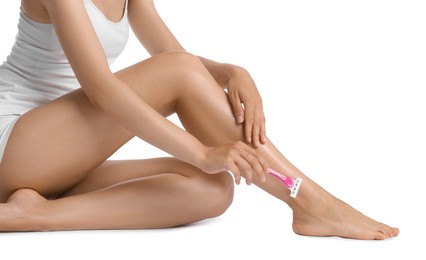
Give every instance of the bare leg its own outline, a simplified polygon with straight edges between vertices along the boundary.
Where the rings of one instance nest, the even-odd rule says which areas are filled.
[[[255,179],[255,184],[274,196],[286,202],[293,210],[294,219],[293,228],[296,233],[304,235],[321,236],[337,236],[361,239],[382,239],[395,236],[399,231],[381,223],[375,221],[363,215],[345,203],[335,198],[306,176],[288,161],[270,141],[258,148],[259,152],[265,156],[272,168],[285,173],[293,177],[301,177],[304,181],[297,199],[289,198],[289,191],[285,188],[274,178],[269,176],[264,184]],[[214,146],[244,140],[242,129],[240,125],[236,125],[234,117],[226,95],[204,68],[195,61],[191,70],[195,74],[192,78],[191,83],[179,85],[179,94],[176,110],[185,128],[204,143]],[[133,86],[137,86],[141,78],[137,76],[140,69],[136,66],[117,74]],[[188,92],[189,84],[191,90]]]
[[[185,224],[219,215],[229,206],[232,200],[232,178],[226,173],[215,175],[208,175],[188,164],[168,159],[163,159],[154,162],[164,168],[147,167],[146,162],[136,164],[132,162],[120,163],[117,174],[126,173],[126,179],[112,178],[112,182],[106,183],[104,174],[107,170],[104,161],[123,144],[133,137],[130,133],[101,112],[93,107],[82,90],[78,90],[31,111],[20,118],[13,130],[2,161],[0,165],[0,202],[9,202],[0,204],[0,230],[6,231],[33,230],[48,230],[132,228],[167,227]],[[153,84],[153,91],[157,86],[153,81],[160,85],[169,86],[171,89],[159,88],[147,97],[151,105],[159,112],[166,116],[171,114],[175,109],[176,97],[170,77],[163,81],[161,73],[154,74],[154,79],[148,75],[153,71],[160,72],[167,64],[175,66],[182,61],[182,53],[170,53],[144,61],[146,81],[144,85]],[[48,202],[38,194],[49,197],[61,194],[66,197]],[[152,189],[151,186],[160,186],[167,183],[169,193],[163,193],[164,189]],[[114,218],[118,211],[122,213],[123,218]],[[115,197],[129,198],[125,203]],[[134,199],[130,200],[130,194],[135,195]],[[141,172],[147,170],[147,175]]]
[[[221,215],[232,202],[233,192],[232,178],[227,173],[211,176],[202,173],[197,168],[172,158],[159,158],[146,160],[108,162],[93,173],[95,180],[89,180],[85,181],[57,199],[48,201],[33,190],[27,189],[20,189],[11,196],[8,203],[1,205],[7,209],[14,214],[0,216],[0,226],[2,231],[29,230],[63,230],[161,228],[177,226]],[[87,183],[98,190],[79,194],[87,187]],[[16,214],[27,218],[16,218]]]
[[[214,81],[199,61],[193,56],[182,53],[165,62],[157,58],[149,62],[144,62],[124,70],[116,75],[135,89],[138,94],[155,108],[164,114],[168,114],[169,108],[177,111],[186,129],[206,144],[213,145],[218,145],[243,139],[241,126],[236,125],[226,95]],[[272,167],[279,171],[283,171],[293,177],[301,176],[304,180],[298,199],[289,200],[288,193],[274,178],[268,178],[266,183],[261,184],[255,179],[255,183],[274,196],[288,203],[294,212],[294,221],[293,225],[295,232],[306,235],[327,236],[332,235],[362,239],[381,239],[397,235],[398,230],[376,222],[366,217],[332,196],[306,177],[285,159],[283,155],[269,142],[257,150],[267,158]],[[91,201],[96,204],[103,196],[94,196],[89,193],[79,196],[73,196],[57,201],[58,207],[49,207],[49,215],[57,216],[62,213],[64,221],[58,224],[61,228],[67,228],[72,219],[77,227],[83,227],[93,224],[93,219],[86,215],[75,216],[65,215],[68,209],[82,201]],[[78,158],[77,162],[82,161],[84,166],[76,171],[81,176],[77,178],[75,173],[68,171],[66,175],[71,181],[81,179],[85,171],[95,168],[109,154],[126,140],[121,134],[114,135],[108,130],[104,140],[116,140],[100,151],[104,154],[87,162],[82,158]],[[15,185],[15,187],[36,187],[38,191],[49,194],[62,184],[64,189],[67,185],[58,180],[57,185],[48,186],[44,183],[24,184]],[[55,176],[55,171],[50,170],[49,177]],[[115,222],[110,219],[108,225],[113,226]],[[99,130],[96,125],[92,131]],[[11,184],[15,183],[17,178],[14,178]],[[65,202],[70,203],[64,209]],[[57,171],[62,169],[59,164]],[[10,170],[6,165],[4,169]],[[123,130],[117,132],[123,134]],[[23,173],[16,171],[18,175]]]

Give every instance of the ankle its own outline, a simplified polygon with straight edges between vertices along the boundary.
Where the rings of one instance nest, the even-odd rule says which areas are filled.
[[[292,208],[293,212],[297,213],[301,212],[308,213],[318,213],[312,211],[317,211],[322,209],[326,210],[325,208],[333,201],[333,197],[327,192],[319,186],[313,182],[309,180],[304,180],[304,181],[299,190],[298,194],[296,198],[292,198],[287,204]],[[318,208],[318,205],[322,205],[323,206]]]
[[[46,225],[47,216],[46,212],[47,200],[43,197],[33,190],[27,189],[22,189],[17,191],[11,196],[6,204],[4,204],[5,209],[10,219],[8,226],[11,231],[39,231],[46,230],[47,226]]]
[[[31,230],[32,231],[49,231],[51,230],[50,225],[51,220],[50,219],[48,213],[47,215],[48,209],[48,200],[44,203],[37,206],[39,207],[33,209],[30,214],[31,215],[27,216],[28,226]]]

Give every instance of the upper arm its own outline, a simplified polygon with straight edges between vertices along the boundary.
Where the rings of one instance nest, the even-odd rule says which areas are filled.
[[[168,28],[159,15],[155,7],[153,0],[129,0],[129,8],[128,15],[130,24],[136,36],[148,52],[152,55],[158,54],[170,50],[183,50],[183,48]]]
[[[59,40],[66,56],[72,68],[82,87],[91,99],[90,93],[103,83],[102,81],[113,75],[109,67],[105,53],[89,18],[82,0],[43,0]]]

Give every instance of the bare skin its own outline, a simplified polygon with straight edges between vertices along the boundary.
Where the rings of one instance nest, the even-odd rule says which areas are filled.
[[[239,115],[232,98],[221,89],[223,78],[210,61],[204,60],[180,50],[164,52],[152,51],[153,57],[114,74],[117,80],[126,86],[142,101],[164,118],[176,112],[187,132],[182,132],[162,121],[157,133],[166,128],[163,138],[167,139],[167,131],[188,142],[183,144],[171,139],[173,147],[143,132],[125,118],[111,112],[90,94],[97,92],[84,87],[33,110],[20,118],[13,130],[0,166],[0,225],[1,231],[44,230],[108,229],[157,228],[177,226],[220,215],[231,205],[233,193],[232,177],[225,170],[231,171],[238,183],[240,175],[289,205],[293,210],[293,229],[297,234],[315,236],[336,236],[359,239],[385,239],[398,235],[399,230],[370,219],[331,195],[293,166],[263,134],[262,122],[255,119],[247,124],[250,115],[244,114],[244,124],[238,119]],[[110,162],[104,160],[134,136],[143,137],[178,158]],[[263,173],[269,167],[285,173],[292,177],[302,177],[303,183],[296,199],[289,198],[289,192],[277,180]],[[233,79],[249,79],[247,71],[236,68]],[[200,160],[198,153],[185,152],[186,145],[203,155]],[[196,140],[207,147],[199,150]],[[58,196],[51,201],[44,198]],[[69,56],[77,55],[71,50]],[[140,128],[149,128],[149,123]],[[134,117],[128,120],[138,121]]]

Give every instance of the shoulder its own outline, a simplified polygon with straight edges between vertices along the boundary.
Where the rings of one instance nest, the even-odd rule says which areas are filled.
[[[55,8],[68,8],[75,5],[82,4],[83,0],[21,0],[21,8],[26,15],[35,21],[45,23],[51,23],[51,20],[49,14],[50,9]]]
[[[36,22],[49,23],[50,21],[49,16],[47,10],[44,5],[43,0],[21,0],[21,8],[24,13],[33,20],[38,21]]]

